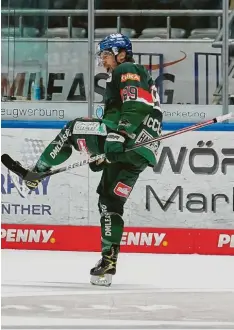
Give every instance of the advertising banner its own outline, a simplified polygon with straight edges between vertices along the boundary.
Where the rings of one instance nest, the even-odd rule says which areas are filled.
[[[78,101],[87,102],[88,92],[88,40],[57,40],[37,40],[29,39],[28,41],[3,39],[1,42],[2,46],[2,75],[1,92],[2,96],[15,96],[19,98],[31,98],[31,87],[33,81],[40,85],[40,98],[51,101]],[[136,63],[141,63],[149,70],[155,83],[159,90],[162,103],[171,104],[212,104],[214,100],[222,80],[221,61],[221,50],[212,47],[212,41],[205,40],[201,41],[189,40],[180,41],[174,40],[165,41],[155,40],[148,41],[143,40],[133,40],[134,56]],[[102,104],[107,75],[102,68],[97,66],[94,79],[95,87],[95,101]],[[234,86],[233,73],[230,69],[230,94],[233,94]]]
[[[158,154],[158,163],[154,169],[148,168],[141,174],[125,206],[124,220],[126,227],[185,228],[234,229],[234,132],[210,131],[201,131],[197,132],[191,132],[165,140],[161,145]],[[2,223],[12,223],[62,225],[99,225],[100,218],[97,205],[98,197],[96,190],[101,174],[92,172],[85,166],[47,178],[30,194],[25,198],[18,193],[5,167],[2,166],[1,192],[2,196]],[[59,131],[48,129],[2,129],[2,153],[8,153],[15,159],[30,167],[34,164],[43,150]],[[71,157],[65,164],[69,164],[81,158],[86,158],[86,155],[74,151]]]
[[[121,252],[132,253],[140,253],[187,254],[234,255],[234,230],[198,229],[181,229],[159,228],[125,227],[121,243]],[[100,237],[100,227],[94,226],[66,226],[36,225],[14,224],[3,224],[1,230],[1,241],[3,249],[45,250],[78,251],[99,252],[101,248]],[[87,237],[93,238],[88,241]]]
[[[2,120],[21,120],[34,121],[32,120],[41,121],[58,121],[71,120],[78,117],[88,117],[88,107],[87,103],[69,102],[62,102],[28,101],[14,101],[12,102],[1,102],[1,116]]]
[[[1,102],[1,116],[2,120],[12,120],[43,121],[57,121],[72,120],[78,117],[88,117],[88,104],[84,102],[64,102],[26,101],[15,101],[11,102],[7,101],[8,102]],[[162,108],[164,121],[167,122],[198,122],[208,120],[223,114],[222,106],[218,105],[212,105],[206,106],[200,105],[196,106],[192,105],[176,105],[164,104]],[[103,105],[95,102],[94,107],[94,116],[98,116],[100,109],[103,114]],[[230,106],[229,112],[234,112],[234,106]],[[234,117],[233,119],[229,122],[234,122]]]

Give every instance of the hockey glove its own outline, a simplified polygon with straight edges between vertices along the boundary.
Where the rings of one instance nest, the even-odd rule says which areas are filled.
[[[124,152],[124,147],[125,137],[121,133],[113,132],[112,132],[107,135],[104,147],[104,151],[108,160],[112,162],[113,161],[118,161],[118,156]]]
[[[95,162],[91,162],[89,165],[89,166],[91,170],[91,171],[96,172],[102,171],[108,164],[109,162],[105,159],[101,159]]]

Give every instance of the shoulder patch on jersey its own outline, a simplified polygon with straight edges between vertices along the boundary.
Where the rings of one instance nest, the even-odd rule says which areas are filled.
[[[141,80],[139,75],[138,75],[134,73],[129,73],[131,72],[124,74],[121,75],[121,82],[126,82],[128,80],[136,81],[140,81]]]

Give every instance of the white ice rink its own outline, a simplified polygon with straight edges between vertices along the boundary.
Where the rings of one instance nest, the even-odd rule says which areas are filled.
[[[90,286],[89,281],[89,271],[99,258],[99,254],[92,253],[2,250],[2,329],[34,330],[49,329],[53,330],[62,329],[185,329],[234,329],[234,257],[222,256],[126,254],[120,254],[117,273],[110,288]]]

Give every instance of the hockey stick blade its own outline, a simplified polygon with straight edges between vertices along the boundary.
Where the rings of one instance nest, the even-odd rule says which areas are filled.
[[[1,161],[6,168],[19,176],[24,179],[24,178],[27,174],[27,170],[22,167],[19,163],[15,161],[7,154],[3,154],[1,157]]]
[[[6,168],[12,172],[16,174],[24,180],[36,180],[41,178],[41,177],[40,173],[35,173],[28,170],[22,167],[19,162],[15,161],[7,154],[3,154],[1,157],[1,161]]]

